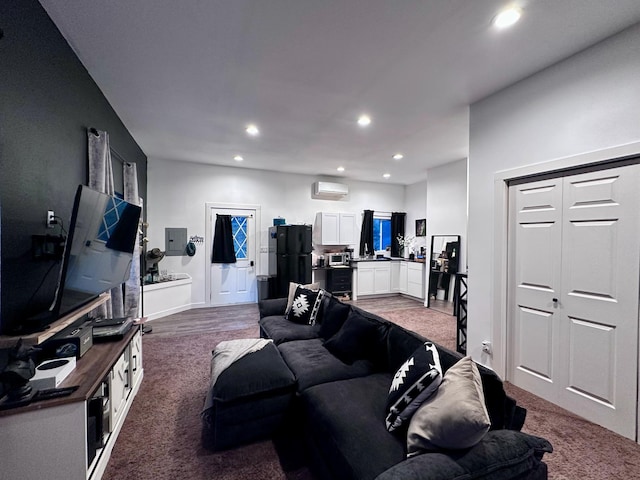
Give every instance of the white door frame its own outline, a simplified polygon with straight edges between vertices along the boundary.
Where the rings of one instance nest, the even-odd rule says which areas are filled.
[[[492,367],[500,376],[507,379],[507,361],[508,327],[507,323],[508,311],[508,261],[509,187],[509,181],[523,178],[555,173],[565,170],[602,165],[623,161],[628,158],[640,156],[640,141],[627,144],[540,163],[497,172],[494,176],[494,239],[493,254],[494,264],[492,284],[493,286],[492,311],[489,316],[492,320],[492,335],[494,349]],[[640,415],[638,415],[638,427],[640,430]],[[640,163],[639,158],[630,163]],[[640,397],[637,404],[640,412]],[[640,358],[637,370],[640,372]]]
[[[261,206],[253,204],[236,204],[212,202],[205,202],[205,230],[207,233],[205,240],[205,249],[206,251],[204,268],[205,272],[205,306],[212,306],[210,297],[211,285],[211,275],[210,271],[211,267],[212,238],[209,240],[213,227],[210,214],[212,209],[227,209],[232,210],[236,209],[243,210],[255,210],[255,236],[254,249],[255,267],[256,275],[261,271],[260,260],[261,224]]]

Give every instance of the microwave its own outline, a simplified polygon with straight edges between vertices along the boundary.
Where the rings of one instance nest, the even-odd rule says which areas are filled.
[[[328,256],[329,260],[328,262],[329,266],[349,265],[351,258],[350,252],[341,252],[339,253],[330,253]]]

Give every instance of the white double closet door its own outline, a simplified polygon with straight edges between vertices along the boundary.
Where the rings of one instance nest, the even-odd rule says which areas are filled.
[[[508,378],[516,385],[628,438],[636,440],[638,397],[638,318],[640,263],[640,165],[630,165],[509,186],[509,255]]]

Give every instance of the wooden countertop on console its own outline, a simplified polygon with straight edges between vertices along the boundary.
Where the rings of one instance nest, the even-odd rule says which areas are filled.
[[[66,404],[85,401],[89,399],[98,387],[100,383],[112,368],[115,363],[140,327],[135,324],[122,340],[114,341],[107,341],[95,344],[77,361],[75,370],[60,384],[58,388],[79,385],[78,389],[70,395],[47,400],[33,402],[26,406],[4,410],[0,410],[0,417],[8,416]]]
[[[110,293],[108,292],[99,296],[78,309],[60,318],[54,322],[44,331],[26,335],[18,336],[0,336],[0,348],[11,348],[15,345],[21,337],[24,345],[38,345],[62,330],[81,317],[89,313],[110,299]]]

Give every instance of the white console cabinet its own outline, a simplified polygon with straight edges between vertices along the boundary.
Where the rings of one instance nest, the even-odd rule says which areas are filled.
[[[143,379],[141,330],[135,325],[130,332],[121,340],[95,344],[77,361],[75,370],[64,380],[60,387],[79,385],[78,389],[69,396],[36,402],[18,408],[0,411],[0,431],[2,435],[2,447],[0,451],[0,477],[10,479],[41,479],[98,480],[102,477],[112,450],[130,407]],[[89,431],[89,402],[96,396],[96,392],[104,392],[103,446],[97,449],[94,457],[90,462]]]

